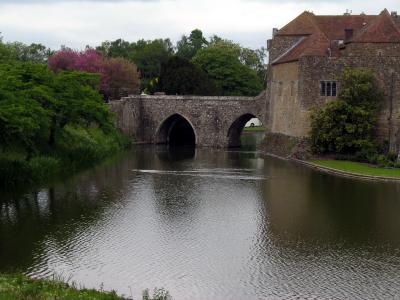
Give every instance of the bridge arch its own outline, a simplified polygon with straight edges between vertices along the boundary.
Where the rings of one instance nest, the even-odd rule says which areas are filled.
[[[241,146],[241,134],[247,122],[251,120],[253,118],[259,118],[253,114],[249,113],[245,113],[237,118],[231,125],[229,128],[227,136],[228,144],[227,146],[230,148],[239,147]]]
[[[196,132],[192,123],[185,117],[179,113],[175,113],[164,120],[159,126],[156,132],[155,141],[156,144],[166,144],[175,146],[182,145],[188,146],[189,145],[196,145],[197,137]]]

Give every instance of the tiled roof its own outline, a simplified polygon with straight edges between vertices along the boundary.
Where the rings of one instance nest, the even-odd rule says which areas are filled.
[[[277,35],[286,35],[284,36],[291,35],[310,35],[319,31],[319,29],[316,23],[315,22],[315,15],[312,13],[305,11],[281,29],[278,31]]]
[[[351,41],[357,43],[400,43],[400,31],[399,27],[395,24],[393,19],[387,10],[384,10],[372,23],[361,30],[359,32]]]
[[[345,39],[345,29],[352,29],[356,32],[367,26],[377,18],[377,16],[365,15],[345,15],[341,16],[314,16],[317,22],[319,27],[330,40],[336,40]]]
[[[400,21],[392,17],[386,9],[379,15],[367,15],[363,14],[359,15],[325,16],[317,16],[310,12],[304,12],[277,32],[276,36],[299,36],[303,37],[300,41],[271,63],[276,64],[294,61],[298,60],[301,56],[308,55],[324,56],[329,55],[329,47],[332,56],[339,55],[339,49],[338,44],[333,41],[341,40],[347,43],[377,43],[400,42]],[[353,30],[353,36],[346,41],[345,30]]]
[[[300,56],[304,55],[323,56],[327,55],[327,50],[329,46],[329,40],[322,34],[315,34],[310,36],[301,38],[296,44],[282,55],[272,62],[272,64],[279,64],[283,63],[292,62],[298,60]]]

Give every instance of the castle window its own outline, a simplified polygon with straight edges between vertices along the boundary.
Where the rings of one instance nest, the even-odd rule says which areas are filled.
[[[321,81],[320,84],[320,96],[328,96],[336,97],[337,95],[337,86],[336,81]]]

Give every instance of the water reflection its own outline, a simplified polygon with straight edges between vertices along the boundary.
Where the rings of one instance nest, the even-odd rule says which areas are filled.
[[[291,299],[295,298],[348,299],[375,299],[395,298],[400,293],[400,222],[398,215],[400,211],[399,184],[366,182],[341,178],[319,173],[287,161],[260,157],[257,152],[202,149],[186,149],[177,153],[166,147],[138,147],[116,159],[57,185],[22,195],[0,194],[0,271],[21,270],[33,276],[47,276],[55,272],[69,276],[89,287],[98,287],[103,283],[106,289],[117,289],[119,293],[130,294],[130,286],[137,300],[144,288],[166,287],[176,299]]]

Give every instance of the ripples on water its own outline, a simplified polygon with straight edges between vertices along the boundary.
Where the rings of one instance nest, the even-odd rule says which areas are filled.
[[[178,154],[157,148],[139,148],[116,160],[68,180],[62,184],[20,196],[2,195],[0,205],[0,270],[7,271],[17,268],[32,276],[46,277],[56,273],[72,279],[89,287],[115,289],[121,294],[130,295],[130,287],[136,299],[140,299],[141,291],[146,288],[165,287],[175,299],[392,299],[400,296],[400,220],[399,185],[394,183],[375,183],[344,179],[318,173],[292,163],[269,158],[263,159],[253,152],[202,150]]]

